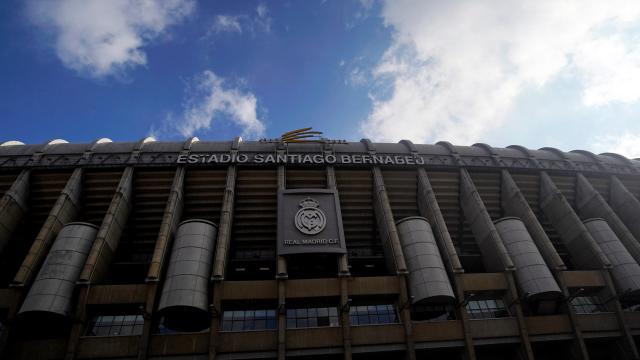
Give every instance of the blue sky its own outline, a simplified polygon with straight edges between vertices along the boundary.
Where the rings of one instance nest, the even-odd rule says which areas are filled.
[[[328,137],[352,140],[368,137],[378,141],[410,140],[428,144],[444,139],[463,146],[482,141],[497,146],[520,144],[533,148],[552,146],[565,150],[580,149],[617,152],[630,157],[640,157],[640,2],[628,0],[608,2],[586,0],[548,1],[460,1],[398,0],[198,1],[193,0],[25,1],[10,0],[0,3],[0,141],[15,140],[38,144],[57,137],[73,142],[87,142],[104,136],[116,141],[134,141],[151,134],[160,140],[174,140],[194,136],[209,140],[229,139],[240,134],[245,138],[277,137],[284,131],[307,126],[323,131]]]

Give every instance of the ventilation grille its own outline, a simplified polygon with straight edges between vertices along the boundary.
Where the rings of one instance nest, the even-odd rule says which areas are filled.
[[[291,169],[287,168],[286,173],[286,188],[290,189],[311,188],[322,189],[326,188],[326,169],[323,168],[319,169],[297,169],[295,168]]]
[[[19,173],[15,172],[2,172],[4,173],[0,173],[0,196],[4,195],[5,192],[8,191],[17,177]]]
[[[608,203],[610,191],[609,189],[610,185],[610,181],[608,177],[596,176],[586,176],[587,179],[591,184],[600,194]]]
[[[133,174],[132,205],[131,211],[117,249],[115,257],[110,267],[107,282],[112,283],[143,283],[148,271],[165,208],[174,174],[176,169],[136,169]]]
[[[100,226],[107,211],[116,189],[123,173],[122,169],[108,171],[96,170],[87,170],[83,177],[83,185],[82,189],[83,201],[83,208],[80,217],[80,221],[88,222]]]
[[[391,170],[387,170],[382,172],[389,200],[391,206],[395,222],[403,218],[413,216],[419,216],[419,212],[417,202],[417,172],[412,170],[408,171]]]
[[[226,169],[188,169],[185,175],[184,188],[184,208],[182,218],[183,220],[192,219],[203,219],[211,221],[218,224],[220,216],[221,206],[225,188],[227,171]]]
[[[237,175],[232,242],[236,246],[256,245],[275,249],[277,230],[277,169],[239,169]]]

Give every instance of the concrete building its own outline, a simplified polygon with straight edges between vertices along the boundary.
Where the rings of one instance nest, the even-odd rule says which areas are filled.
[[[209,142],[193,138],[183,142],[160,142],[147,138],[135,143],[118,143],[104,138],[88,144],[70,144],[61,139],[34,146],[11,141],[0,144],[0,352],[5,359],[517,359],[640,359],[640,162],[609,153],[597,155],[584,151],[563,152],[552,148],[532,150],[519,146],[495,149],[488,145],[454,146],[443,141],[435,145],[335,141],[300,142],[280,140]]]

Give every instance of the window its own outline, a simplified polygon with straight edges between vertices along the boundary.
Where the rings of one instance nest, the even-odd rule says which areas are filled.
[[[235,331],[258,330],[269,330],[277,328],[277,323],[276,310],[272,309],[258,309],[256,310],[235,310],[223,311],[222,318],[222,326],[221,331]]]
[[[455,310],[453,305],[413,305],[411,311],[411,319],[418,321],[436,321],[455,320]]]
[[[634,303],[628,302],[623,302],[621,303],[623,310],[623,311],[627,311],[631,312],[636,311],[640,311],[640,303],[632,302]]]
[[[335,327],[339,325],[338,315],[338,311],[336,307],[308,307],[304,308],[291,308],[286,310],[287,324],[287,328],[327,327]]]
[[[144,321],[142,315],[97,315],[92,318],[87,329],[86,336],[104,336],[137,335],[141,335],[143,330]]]
[[[498,318],[504,317],[508,317],[509,313],[502,299],[473,299],[469,300],[466,306],[466,309],[471,319]]]
[[[357,326],[360,325],[368,325],[381,324],[398,323],[398,317],[396,313],[395,306],[392,304],[384,304],[380,305],[359,305],[350,307],[350,315],[351,325]]]
[[[585,314],[605,312],[607,311],[600,297],[596,295],[591,295],[587,296],[578,296],[572,299],[571,303],[576,313]]]

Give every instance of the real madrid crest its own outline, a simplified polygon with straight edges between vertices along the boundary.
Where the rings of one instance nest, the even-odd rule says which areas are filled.
[[[294,223],[297,229],[304,234],[313,235],[320,233],[326,227],[326,217],[324,213],[320,208],[320,203],[311,197],[307,197],[298,204],[300,208],[295,215]]]

